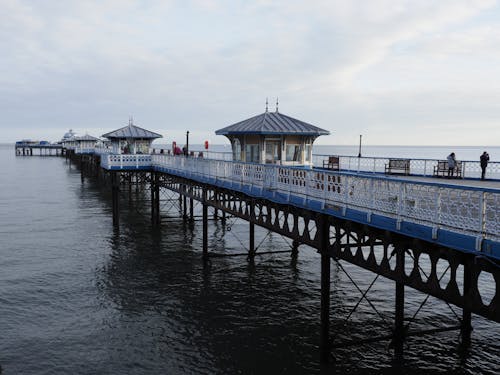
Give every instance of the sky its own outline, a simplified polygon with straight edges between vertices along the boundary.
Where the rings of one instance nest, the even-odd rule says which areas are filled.
[[[249,1],[185,0],[181,1],[89,0],[0,0],[0,142],[12,142],[20,139],[59,140],[70,127],[77,133],[98,136],[128,124],[129,117],[133,116],[134,124],[163,135],[162,144],[182,140],[190,130],[190,143],[228,143],[224,137],[214,135],[216,130],[264,112],[267,97],[272,111],[279,97],[279,112],[331,131],[331,135],[319,137],[315,144],[356,145],[361,134],[365,145],[453,145],[500,146],[500,4],[493,0],[372,0],[368,1],[348,0],[257,0]]]

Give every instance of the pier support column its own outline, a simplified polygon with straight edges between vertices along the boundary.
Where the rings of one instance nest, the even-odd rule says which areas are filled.
[[[186,189],[186,185],[183,185],[183,219],[186,220],[187,220],[187,202]]]
[[[113,225],[118,227],[119,223],[119,190],[120,192],[119,183],[119,172],[111,172],[112,188],[112,201],[113,221]]]
[[[208,260],[208,207],[206,203],[207,193],[205,189],[203,191],[202,210],[203,232],[203,260],[206,261]]]
[[[404,273],[404,260],[405,250],[402,248],[396,248],[396,269],[398,276],[398,280],[396,280],[395,301],[395,324],[393,340],[395,355],[399,357],[403,355],[403,346],[405,337],[404,320],[404,284],[402,280]]]
[[[463,285],[463,291],[464,305],[462,313],[461,332],[461,347],[465,348],[469,347],[471,343],[471,334],[472,330],[471,317],[471,311],[466,307],[467,301],[471,300],[470,296],[471,288],[471,278],[472,280],[470,261],[469,256],[464,263],[463,278],[464,276]]]
[[[155,172],[152,172],[151,179],[151,204],[152,224],[154,228],[160,226],[160,199],[159,188],[160,190],[159,183],[159,174]]]
[[[214,208],[213,217],[214,221],[216,221],[218,220],[219,212],[218,214],[218,210],[215,206]],[[217,202],[219,197],[219,193],[215,192],[214,193],[214,201],[216,201]]]
[[[84,173],[85,163],[83,155],[80,155],[80,171],[81,183],[84,183]]]
[[[193,198],[190,198],[189,203],[190,210],[189,211],[189,217],[190,221],[194,221],[194,202]]]
[[[250,259],[253,259],[255,255],[255,225],[254,223],[250,221],[249,224],[249,250],[248,255]]]
[[[226,223],[226,214],[225,210],[221,210],[221,221],[223,226],[225,227]],[[223,207],[226,207],[226,196],[225,194],[221,194],[220,196],[219,194],[219,200],[220,200]]]
[[[291,255],[292,257],[296,257],[298,256],[298,252],[299,242],[300,241],[294,240],[292,242],[292,250]]]
[[[328,362],[331,354],[330,331],[330,322],[329,318],[330,312],[330,266],[331,258],[328,250],[329,236],[328,220],[325,215],[321,215],[319,224],[320,236],[320,242],[319,251],[321,255],[321,312],[320,317],[321,321],[320,336],[320,360],[325,363]]]
[[[249,248],[248,255],[249,259],[253,259],[255,256],[255,223],[254,225],[255,216],[254,201],[250,200],[248,208],[249,208]]]

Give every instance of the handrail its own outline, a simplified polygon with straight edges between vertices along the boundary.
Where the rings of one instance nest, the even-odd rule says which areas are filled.
[[[424,225],[433,228],[433,233],[443,229],[476,237],[477,247],[485,238],[500,242],[500,191],[492,189],[483,189],[460,186],[421,182],[320,170],[301,169],[272,165],[232,162],[220,160],[176,157],[165,155],[152,155],[153,168],[162,171],[199,180],[210,179],[218,184],[246,192],[252,192],[292,203],[302,202],[303,205],[318,203],[321,209],[340,210],[345,214],[352,209],[365,214],[368,221],[374,215],[392,218],[400,225],[404,221]]]
[[[391,157],[363,157],[353,156],[337,155],[340,160],[340,169],[346,171],[360,172],[377,174],[385,172],[385,165],[389,163]],[[397,159],[405,160],[409,160],[410,164],[410,174],[418,176],[433,176],[434,168],[441,159],[409,158],[399,158]],[[481,176],[481,167],[479,161],[466,160],[462,160],[462,177],[468,179],[479,179]],[[488,179],[500,180],[500,162],[489,161],[486,174]],[[313,154],[313,164],[317,166],[323,165],[323,161],[328,160],[329,155],[325,155]]]
[[[385,166],[393,157],[364,157],[340,155],[336,155],[339,159],[339,167],[341,171],[362,173],[385,174]],[[435,168],[441,159],[409,158],[397,158],[401,160],[409,160],[410,163],[409,174],[416,176],[433,176]],[[462,177],[466,179],[479,179],[481,175],[480,161],[462,160]],[[200,151],[194,151],[196,159],[201,151],[204,159],[232,161],[232,152],[222,152],[202,150]],[[488,164],[486,175],[488,179],[500,180],[500,162],[490,161]],[[313,165],[320,169],[323,165],[323,161],[327,161],[332,155],[317,154],[313,154]],[[100,154],[109,154],[113,152],[113,149],[96,147],[93,153]],[[294,167],[293,163],[286,165]],[[298,162],[295,166],[302,166]],[[168,154],[158,154],[168,156]],[[88,153],[92,153],[90,149]]]
[[[348,173],[321,169],[307,169],[269,164],[260,164],[228,161],[213,159],[156,154],[150,155],[111,155],[101,155],[101,167],[111,170],[148,169],[180,176],[261,197],[281,203],[292,204],[392,230],[404,232],[405,228],[404,223],[410,223],[425,228],[418,231],[427,233],[425,238],[421,233],[415,237],[446,244],[464,251],[481,251],[486,241],[496,242],[494,256],[500,258],[499,246],[500,240],[500,193],[498,189],[445,184],[436,182],[414,181],[371,174]],[[450,244],[449,232],[454,233],[455,242]],[[466,236],[472,240],[466,241],[461,236]]]

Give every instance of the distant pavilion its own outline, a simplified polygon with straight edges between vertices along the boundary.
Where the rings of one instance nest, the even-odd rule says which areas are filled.
[[[87,134],[83,136],[76,136],[72,139],[76,147],[82,149],[94,149],[97,143],[100,142],[100,139]]]
[[[102,137],[109,139],[113,151],[112,152],[116,154],[149,154],[151,145],[154,140],[158,138],[162,138],[162,135],[150,131],[137,126],[133,124],[133,119],[130,117],[128,126],[116,130],[102,135]]]
[[[224,135],[231,141],[233,155],[233,160],[258,163],[304,166],[312,166],[312,146],[314,141],[318,136],[331,134],[328,131],[278,112],[278,102],[275,112],[269,112],[266,103],[266,112],[216,131],[216,135]]]

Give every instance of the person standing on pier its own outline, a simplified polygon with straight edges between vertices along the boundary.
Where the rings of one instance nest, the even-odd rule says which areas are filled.
[[[485,150],[482,155],[480,157],[480,164],[482,172],[481,176],[481,180],[485,180],[486,167],[487,167],[489,159],[489,155]]]
[[[448,177],[452,176],[457,164],[454,151],[447,157],[448,167]]]

